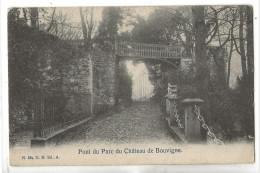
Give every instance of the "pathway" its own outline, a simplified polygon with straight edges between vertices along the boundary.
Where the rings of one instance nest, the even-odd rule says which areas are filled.
[[[116,114],[108,116],[108,115],[94,117],[90,122],[74,131],[66,135],[66,137],[59,144],[67,144],[67,142],[72,140],[78,143],[118,143],[134,143],[153,142],[161,141],[164,143],[174,144],[175,142],[172,137],[167,128],[166,122],[163,118],[160,110],[158,105],[154,103],[146,102],[136,102],[131,106]]]

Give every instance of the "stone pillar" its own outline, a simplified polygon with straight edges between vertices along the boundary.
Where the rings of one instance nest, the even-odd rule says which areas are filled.
[[[195,104],[200,111],[200,103],[201,105],[204,101],[198,98],[187,98],[189,99],[185,99],[181,102],[184,104],[185,118],[185,135],[189,143],[200,143],[202,142],[201,137],[201,125],[197,115],[194,113],[195,106]]]

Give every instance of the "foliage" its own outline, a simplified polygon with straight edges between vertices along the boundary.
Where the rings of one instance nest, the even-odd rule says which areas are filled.
[[[189,69],[187,70],[175,69],[177,70],[170,70],[162,74],[162,80],[159,80],[159,84],[157,88],[156,86],[154,92],[155,93],[154,97],[152,99],[158,102],[159,103],[162,110],[165,111],[165,100],[164,96],[167,94],[168,84],[169,83],[172,85],[177,85],[177,96],[178,96],[177,100],[179,112],[181,114],[183,114],[183,108],[181,104],[181,101],[187,98],[195,98],[196,96],[196,92],[194,82],[194,71],[193,64],[191,64]]]
[[[39,68],[38,59],[36,52],[42,47],[46,44],[45,40],[55,40],[55,38],[38,32],[36,29],[13,23],[9,25],[8,30],[9,36],[8,42],[9,50],[8,48],[9,62],[9,84],[10,102],[12,102],[11,106],[17,107],[16,104],[26,104],[26,102],[22,102],[22,100],[30,100],[32,95],[27,93],[33,93],[33,91],[40,86],[39,80],[41,77]],[[20,105],[21,107],[25,107],[25,105]],[[15,110],[14,108],[10,110]]]
[[[115,49],[115,43],[117,38],[120,37],[119,32],[119,28],[123,23],[123,18],[124,12],[122,8],[118,7],[105,7],[102,12],[102,20],[98,28],[98,31],[96,36],[94,39],[95,43],[103,50],[107,50],[114,51]],[[127,71],[127,67],[124,63],[120,63],[119,68],[119,89],[118,98],[119,100],[123,100],[127,102],[131,102],[132,88],[132,80]],[[128,37],[130,35],[126,33],[124,34],[126,35],[122,34],[122,38],[124,37]]]
[[[193,44],[192,24],[191,11],[189,7],[182,7],[176,8],[164,7],[157,8],[149,15],[147,20],[139,16],[136,17],[136,21],[132,22],[133,28],[131,32],[133,41],[154,44],[163,44],[176,46],[178,45],[182,45],[184,49],[185,56],[190,58],[192,54]]]
[[[225,92],[218,90],[210,94],[210,99],[212,118],[213,123],[214,121],[213,127],[215,131],[220,132],[221,135],[224,141],[236,141],[242,138],[247,139],[249,135],[254,137],[254,103],[251,102],[252,99],[249,99],[247,87],[243,83],[244,78],[237,78],[238,83],[237,88],[229,90],[228,95]]]
[[[9,80],[9,103],[10,135],[11,137],[14,132],[24,127],[25,123],[23,120],[24,116],[30,117],[32,115],[33,105],[36,104],[39,99],[40,93],[43,93],[45,101],[51,104],[48,99],[54,102],[54,94],[48,94],[50,89],[52,91],[57,91],[61,89],[63,80],[63,71],[66,70],[65,66],[70,61],[68,51],[69,47],[59,41],[57,37],[45,33],[39,30],[38,28],[29,26],[21,20],[18,16],[12,17],[13,15],[17,13],[17,10],[10,10],[8,17],[8,58]],[[61,93],[58,97],[66,102],[65,96]]]
[[[95,38],[95,42],[98,44],[101,49],[106,49],[106,50],[110,49],[114,50],[114,46],[118,33],[119,25],[122,25],[123,14],[123,10],[119,7],[106,7],[103,9],[102,16],[102,20],[98,28],[98,32]]]
[[[153,44],[170,44],[172,41],[172,35],[174,31],[171,27],[171,23],[170,20],[161,13],[157,12],[158,13],[154,12],[155,13],[150,14],[147,20],[143,19],[142,17],[138,16],[135,23],[133,23],[134,28],[133,28],[131,32],[133,41],[138,42]]]

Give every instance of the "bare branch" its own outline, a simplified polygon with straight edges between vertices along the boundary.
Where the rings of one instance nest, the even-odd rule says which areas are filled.
[[[229,30],[229,34],[227,39],[218,47],[218,49],[222,48],[229,40],[230,42],[230,37],[231,33],[230,35],[231,31],[231,27]]]
[[[215,36],[217,33],[219,27],[217,17],[218,13],[217,12],[214,8],[210,6],[210,7],[214,12],[214,17],[216,18],[213,19],[215,23],[215,26],[213,30],[211,31],[214,31],[213,35],[211,37],[206,43],[207,44],[209,44]],[[212,32],[209,34],[210,35]]]
[[[52,14],[52,15],[50,24],[47,30],[45,31],[48,32],[51,30],[51,29],[54,22],[54,17],[56,9],[56,8],[55,6]]]
[[[241,54],[237,45],[236,40],[234,37],[235,36],[231,36],[233,37],[235,47],[238,54],[241,55]]]

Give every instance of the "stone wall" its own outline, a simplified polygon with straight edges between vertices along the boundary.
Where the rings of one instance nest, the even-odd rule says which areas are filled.
[[[63,91],[69,96],[69,99],[67,107],[69,111],[75,116],[87,116],[96,115],[104,113],[113,108],[116,103],[117,93],[117,81],[118,61],[117,57],[111,52],[107,52],[96,49],[94,49],[91,51],[85,51],[82,45],[76,44],[70,44],[72,47],[71,58],[70,62],[64,71]]]
[[[114,107],[116,103],[117,95],[117,86],[118,78],[117,80],[118,62],[117,58],[113,53],[97,50],[93,50],[91,54],[92,58],[93,70],[93,111],[94,114],[98,114],[103,113]]]
[[[35,130],[34,137],[43,135],[43,130],[50,131],[52,127],[62,124],[71,120],[82,119],[92,115],[93,114],[92,83],[92,77],[91,54],[79,46],[71,45],[69,41],[60,40],[58,37],[39,31],[37,29],[22,25],[15,24],[10,26],[9,31],[9,58],[9,82],[13,85],[10,85],[9,90],[10,118],[14,124],[19,123],[24,127],[24,123],[19,120],[27,121],[35,125]],[[11,131],[16,131],[14,127]]]
[[[92,108],[92,76],[91,57],[89,53],[81,49],[79,49],[73,48],[71,54],[71,58],[70,62],[63,71],[63,84],[62,89],[64,93],[67,97],[68,98],[66,108],[67,113],[71,114],[74,118],[92,116],[93,113]]]
[[[117,91],[118,76],[117,78],[118,64],[118,58],[112,53],[94,49],[90,51],[85,50],[82,46],[61,40],[56,41],[56,49],[49,45],[42,47],[39,53],[39,58],[42,63],[39,67],[40,68],[44,77],[43,84],[46,89],[54,90],[54,93],[62,93],[62,104],[55,103],[55,105],[63,108],[61,121],[68,121],[76,119],[81,119],[98,114],[105,113],[113,108],[116,103],[118,90]],[[50,99],[54,98],[56,96],[50,96]],[[54,64],[58,62],[58,66]],[[53,87],[55,85],[55,90]]]

